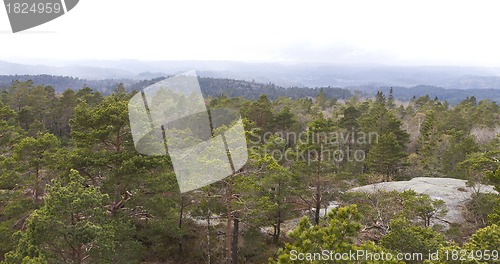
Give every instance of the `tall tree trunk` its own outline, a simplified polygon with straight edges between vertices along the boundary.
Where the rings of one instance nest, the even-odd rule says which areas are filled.
[[[39,192],[38,191],[40,184],[40,178],[39,165],[37,162],[35,172],[35,180],[33,193],[33,197],[36,203],[37,200],[38,201]]]
[[[315,203],[315,224],[318,225],[319,223],[320,216],[321,202],[321,186],[320,182],[321,162],[322,158],[321,154],[321,150],[318,155],[318,163],[316,173],[316,188]]]
[[[114,196],[113,203],[111,206],[111,215],[114,216],[118,210],[122,205],[121,194],[121,183],[117,182],[119,183],[115,183],[115,190]]]
[[[227,179],[227,189],[226,193],[227,197],[227,214],[226,249],[226,258],[227,264],[232,264],[234,260],[232,254],[232,240],[236,238],[236,244],[238,237],[234,238],[232,232],[232,201],[233,197],[232,190],[232,184],[231,182],[232,178],[236,172],[235,169],[226,139],[223,134],[222,137],[226,151],[227,156],[231,167],[232,173]]]
[[[280,181],[278,184],[278,193],[277,198],[278,196],[277,204],[278,206],[277,217],[276,221],[277,220],[275,228],[275,235],[273,239],[276,244],[279,242],[279,239],[281,231],[281,191],[282,185]]]
[[[227,264],[232,264],[231,246],[232,244],[232,210],[231,205],[232,195],[230,179],[228,179],[227,186],[226,196],[227,204],[227,220],[226,241],[226,258]]]
[[[231,247],[231,251],[232,264],[237,264],[238,262],[238,247],[239,227],[239,215],[238,211],[235,211],[233,217],[234,226],[233,229]]]
[[[316,187],[316,196],[315,213],[315,224],[318,225],[319,223],[320,215],[321,205],[321,201],[320,188],[319,183]]]
[[[79,247],[78,245],[77,252],[77,263],[79,264],[83,263],[82,248],[81,244]]]
[[[185,196],[181,195],[180,208],[179,218],[178,227],[181,233],[180,239],[178,244],[179,248],[179,255],[182,256],[183,252],[183,240],[182,227],[183,221],[184,203],[184,197]]]
[[[210,220],[211,216],[210,203],[210,193],[208,193],[207,204],[207,252],[208,264],[211,264],[211,249],[210,232],[210,225],[211,227]]]
[[[276,245],[279,241],[281,230],[281,209],[278,209],[277,221],[276,226],[274,239],[274,243],[276,243]]]

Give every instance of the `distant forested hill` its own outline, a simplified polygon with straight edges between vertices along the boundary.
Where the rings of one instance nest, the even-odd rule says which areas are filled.
[[[262,94],[267,94],[269,99],[273,100],[281,96],[285,96],[294,99],[317,96],[321,88],[314,88],[294,87],[286,88],[270,83],[262,83],[256,82],[222,78],[199,77],[200,84],[202,92],[205,96],[217,97],[223,95],[230,97],[237,97],[241,96],[247,99],[256,99]],[[39,75],[0,75],[0,90],[8,88],[14,80],[25,81],[32,80],[35,85],[42,84],[40,85],[51,86],[59,93],[69,88],[74,90],[78,90],[84,87],[89,87],[106,95],[111,94],[119,83],[123,83],[127,91],[140,90],[152,84],[162,80],[167,77],[161,77],[147,80],[115,79],[91,80],[65,76]],[[404,101],[409,101],[414,97],[429,96],[431,99],[436,97],[451,104],[457,104],[469,97],[474,96],[479,100],[488,99],[492,101],[500,102],[500,89],[446,89],[439,87],[425,85],[421,85],[409,88],[393,86],[393,94],[396,99]],[[322,88],[326,97],[331,98],[345,99],[351,97],[355,91],[359,91],[359,93],[366,97],[374,97],[379,90],[388,95],[391,87],[387,86],[382,87],[378,86],[355,86],[347,88],[334,88],[330,87]]]
[[[454,105],[459,103],[469,97],[474,96],[478,101],[486,99],[500,103],[500,89],[446,89],[439,87],[423,85],[408,88],[402,87],[393,87],[393,94],[394,98],[404,101],[408,101],[415,97],[428,96],[433,99],[436,97],[440,100],[445,101]],[[375,87],[363,86],[361,87],[353,87],[352,90],[358,90],[367,97],[371,97],[376,95],[379,90],[388,95],[391,87]]]
[[[267,94],[269,99],[274,100],[281,96],[285,96],[294,99],[309,97],[316,97],[322,88],[326,98],[331,98],[346,99],[351,97],[352,93],[347,89],[329,87],[321,88],[308,88],[298,87],[284,88],[270,83],[266,84],[236,80],[227,79],[200,78],[200,84],[202,91],[205,95],[209,95],[213,97],[224,95],[228,97],[233,97],[242,96],[248,99],[257,99],[262,94]]]
[[[275,99],[281,96],[285,96],[294,99],[308,97],[316,97],[322,89],[327,98],[347,99],[353,94],[347,89],[337,88],[301,88],[297,87],[287,88],[281,87],[270,83],[266,84],[261,83],[230,79],[219,79],[217,78],[199,77],[202,92],[206,96],[216,97],[223,95],[230,97],[237,97],[241,96],[247,99],[256,99],[262,94],[267,94],[270,99]],[[110,95],[119,83],[123,83],[127,91],[140,90],[165,78],[161,77],[149,80],[138,81],[129,79],[120,79],[88,80],[65,76],[39,75],[4,75],[0,77],[0,89],[7,89],[15,80],[24,81],[32,80],[35,85],[39,84],[54,87],[55,91],[61,93],[67,89],[79,90],[84,87],[89,87],[106,95]]]
[[[323,88],[310,88],[297,87],[285,88],[269,83],[265,84],[261,83],[230,79],[211,78],[205,77],[199,77],[200,87],[204,96],[218,97],[222,95],[229,97],[237,97],[241,96],[247,99],[258,99],[260,95],[265,94],[272,100],[276,99],[281,96],[285,96],[294,99],[309,97],[316,97],[322,89],[326,97],[332,99],[330,98],[346,99],[351,97],[352,95],[351,91],[347,89],[327,87]],[[163,77],[150,80],[140,81],[130,87],[131,90],[140,90],[148,86],[164,79]]]
[[[9,87],[13,81],[17,80],[23,82],[30,80],[32,80],[35,85],[39,85],[52,86],[57,92],[61,93],[65,90],[69,88],[69,89],[78,90],[84,87],[89,87],[96,91],[106,94],[110,93],[116,88],[119,83],[123,83],[127,87],[137,82],[137,81],[125,79],[114,79],[94,80],[82,79],[73,77],[65,76],[59,76],[47,75],[0,75],[0,89],[4,89]]]

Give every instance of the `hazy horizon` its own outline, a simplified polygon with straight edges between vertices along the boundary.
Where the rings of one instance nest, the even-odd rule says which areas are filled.
[[[308,2],[284,1],[240,3],[229,1],[204,2],[200,1],[186,1],[174,3],[124,0],[94,1],[86,0],[62,17],[33,29],[14,34],[10,33],[6,11],[0,11],[0,41],[2,45],[0,60],[14,61],[27,60],[121,60],[126,59],[146,61],[237,61],[262,63],[377,64],[393,66],[443,66],[500,67],[500,38],[495,32],[500,19],[496,12],[500,4],[494,1],[472,2],[442,1],[420,1],[416,4],[397,1],[358,1],[340,2],[322,1]]]

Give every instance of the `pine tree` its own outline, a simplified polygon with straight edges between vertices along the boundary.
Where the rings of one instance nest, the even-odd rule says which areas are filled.
[[[379,173],[385,176],[385,181],[390,181],[392,176],[393,176],[401,169],[404,164],[404,158],[408,155],[403,151],[403,147],[399,145],[398,141],[396,136],[392,133],[381,135],[378,142],[373,146],[367,156],[367,163],[368,167],[371,171]]]
[[[316,100],[316,102],[320,108],[320,109],[324,109],[327,105],[328,98],[326,96],[323,88],[321,88],[320,91],[315,100]]]
[[[32,214],[27,221],[27,229],[18,233],[19,242],[16,249],[6,255],[6,263],[18,263],[36,259],[43,260],[49,263],[62,263],[117,262],[138,263],[138,257],[136,253],[139,246],[128,233],[130,226],[124,223],[114,222],[110,217],[105,207],[106,201],[110,198],[92,186],[86,187],[84,178],[80,176],[78,172],[73,170],[69,175],[69,180],[67,184],[56,181],[47,191],[48,195],[43,206]]]
[[[391,231],[381,239],[381,245],[388,249],[401,253],[412,252],[425,254],[424,256],[439,249],[441,246],[445,245],[445,239],[441,234],[428,227],[424,227],[412,225],[406,218],[398,218],[391,221]],[[410,259],[409,263],[421,263],[417,260],[411,261]]]
[[[270,258],[270,263],[295,263],[298,259],[298,253],[311,253],[322,252],[325,248],[334,252],[347,252],[361,250],[371,253],[381,252],[384,250],[372,243],[365,243],[358,246],[354,244],[354,239],[363,226],[359,222],[361,216],[355,204],[347,207],[335,208],[329,212],[324,222],[319,225],[312,226],[307,217],[302,218],[295,229],[288,234],[292,241],[278,251],[278,256],[276,260]],[[328,261],[314,260],[312,256],[304,256],[299,262],[316,263],[335,262],[335,259]],[[398,263],[394,260],[366,260],[362,263]],[[358,263],[358,261],[345,259],[341,263]]]
[[[424,122],[421,124],[420,135],[417,141],[417,147],[416,152],[420,155],[423,168],[427,171],[432,175],[436,175],[439,170],[440,157],[437,150],[439,142],[440,136],[437,126],[437,119],[435,111],[431,110],[426,114]]]
[[[390,90],[389,95],[387,102],[387,105],[388,109],[394,109],[396,105],[395,106],[395,102],[393,94],[393,89],[391,86]]]
[[[55,175],[49,175],[51,170],[47,170],[54,164],[55,158],[55,153],[61,142],[53,135],[49,133],[39,133],[36,138],[30,137],[23,138],[14,148],[13,160],[18,165],[17,170],[28,185],[33,198],[35,201],[40,202],[44,194],[44,185]]]
[[[314,220],[315,224],[319,223],[321,205],[325,204],[323,195],[326,190],[327,185],[326,182],[330,181],[333,174],[333,165],[335,158],[335,151],[338,147],[332,140],[331,134],[335,129],[336,127],[333,120],[326,118],[320,113],[318,117],[312,122],[308,124],[308,129],[306,135],[306,140],[298,146],[300,150],[305,151],[305,162],[308,164],[302,167],[304,173],[307,175],[304,183],[310,186],[304,188],[308,189],[313,188],[312,195],[312,208],[314,208]]]

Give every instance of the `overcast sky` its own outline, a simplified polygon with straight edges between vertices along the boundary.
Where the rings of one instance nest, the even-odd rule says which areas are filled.
[[[199,1],[189,0],[175,1],[153,0],[80,0],[79,4],[67,14],[60,18],[25,32],[12,34],[5,9],[0,9],[0,60],[19,60],[23,58],[37,58],[61,60],[95,59],[180,60],[215,60],[293,62],[362,63],[375,63],[397,65],[435,65],[500,66],[500,1],[411,1],[354,1],[272,1],[268,0],[236,1]]]

